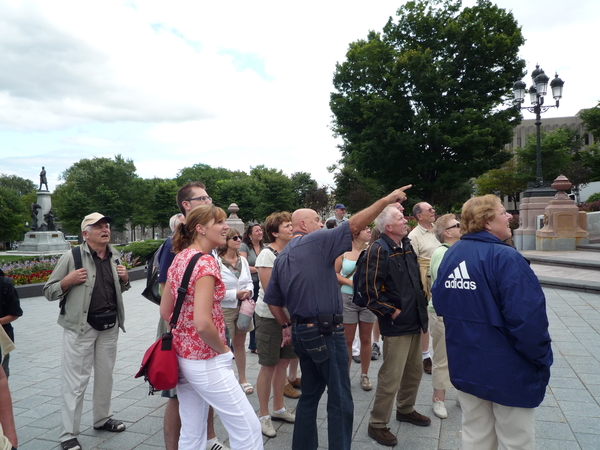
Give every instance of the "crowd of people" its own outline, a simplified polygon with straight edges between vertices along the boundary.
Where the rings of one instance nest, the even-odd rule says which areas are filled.
[[[213,204],[203,184],[194,181],[179,189],[176,202],[181,212],[170,221],[173,233],[165,242],[160,261],[161,302],[158,335],[167,330],[186,268],[197,254],[173,338],[179,364],[179,382],[175,390],[162,392],[168,399],[164,420],[165,449],[228,449],[215,435],[213,420],[216,412],[226,429],[232,449],[263,449],[263,437],[276,438],[273,419],[293,424],[292,449],[318,448],[317,407],[327,389],[328,445],[329,449],[349,449],[352,443],[354,406],[349,374],[355,342],[361,369],[360,388],[375,391],[367,432],[377,443],[392,447],[400,442],[388,426],[395,408],[396,420],[418,426],[429,426],[432,419],[414,409],[424,371],[432,374],[432,412],[442,420],[448,417],[445,394],[452,387],[457,388],[462,412],[464,449],[534,449],[533,412],[543,399],[552,361],[544,294],[526,260],[510,244],[509,215],[495,195],[472,198],[464,204],[459,221],[453,213],[436,217],[434,208],[426,202],[417,202],[412,211],[419,224],[410,232],[402,203],[410,186],[399,188],[348,219],[344,205],[336,204],[334,216],[325,221],[312,209],[272,213],[263,224],[251,223],[243,233],[227,225],[225,212]],[[109,432],[125,432],[125,423],[112,417],[111,396],[119,330],[124,330],[125,310],[121,294],[130,287],[128,274],[110,240],[112,218],[94,212],[83,219],[81,228],[85,241],[80,250],[68,252],[60,260],[43,290],[48,300],[60,300],[59,324],[63,327],[60,442],[63,450],[82,450],[78,439],[85,391],[93,369],[93,428]],[[259,373],[253,386],[246,373],[246,342],[253,331],[248,350],[258,353]],[[383,361],[373,384],[369,376],[369,362],[383,354]],[[366,306],[355,303],[355,284],[365,286]],[[17,444],[13,426],[2,414],[0,423]],[[299,399],[295,411],[285,409],[284,396]],[[260,406],[257,413],[247,398],[256,392]],[[0,373],[0,394],[2,396],[4,369]],[[364,271],[357,272],[363,257]]]

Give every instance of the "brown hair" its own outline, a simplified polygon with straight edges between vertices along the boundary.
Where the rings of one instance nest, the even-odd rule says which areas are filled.
[[[234,237],[235,236],[241,236],[241,234],[236,229],[232,227],[227,231],[226,236],[226,242],[225,244],[218,247],[217,248],[217,256],[221,256],[225,255],[228,249],[228,241]],[[239,250],[237,250],[235,255],[239,256]]]
[[[180,188],[177,193],[176,199],[179,209],[184,216],[186,215],[186,211],[182,204],[184,201],[188,201],[192,193],[192,189],[197,187],[206,190],[206,188],[204,184],[200,182],[189,182]]]
[[[266,218],[265,223],[265,231],[268,237],[270,242],[275,242],[276,238],[272,233],[278,233],[280,225],[286,222],[292,222],[292,214],[286,211],[273,213]]]
[[[461,233],[474,233],[485,230],[485,227],[487,223],[495,218],[497,206],[501,204],[500,199],[496,196],[492,194],[478,197],[474,197],[465,202],[462,208],[461,219]]]
[[[226,218],[226,214],[224,210],[211,204],[204,205],[198,206],[191,211],[186,219],[186,223],[183,223],[178,226],[173,237],[173,251],[177,253],[190,246],[195,240],[197,233],[196,229],[197,225],[206,225],[212,220],[217,222]]]

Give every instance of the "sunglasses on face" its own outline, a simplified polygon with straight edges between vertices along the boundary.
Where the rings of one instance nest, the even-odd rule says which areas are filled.
[[[460,224],[458,221],[456,224],[449,227],[444,230],[449,230],[453,228],[460,228]]]
[[[237,236],[233,236],[231,239],[234,241],[241,241],[242,239],[242,237],[238,235]]]

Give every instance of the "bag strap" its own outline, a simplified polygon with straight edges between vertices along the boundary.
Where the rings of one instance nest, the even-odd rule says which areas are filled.
[[[82,264],[81,247],[76,245],[71,251],[74,263],[75,269],[73,270],[77,270],[83,268]],[[63,315],[65,314],[65,305],[67,298],[65,295],[59,303],[60,310],[60,314]]]
[[[175,328],[178,321],[179,316],[189,283],[190,278],[193,271],[195,267],[197,262],[201,256],[205,255],[205,253],[199,252],[191,258],[188,264],[185,272],[180,286],[177,290],[178,294],[177,299],[171,319],[170,323],[171,329]]]

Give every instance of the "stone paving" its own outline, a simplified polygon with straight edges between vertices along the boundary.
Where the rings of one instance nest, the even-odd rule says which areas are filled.
[[[555,359],[550,382],[545,400],[536,413],[536,448],[545,450],[600,449],[600,295],[582,292],[545,288]],[[60,364],[62,328],[56,324],[59,304],[47,302],[43,297],[21,299],[24,315],[15,324],[17,350],[12,353],[10,383],[21,450],[61,449],[58,442],[60,407]],[[113,395],[114,417],[127,422],[127,431],[117,434],[95,431],[91,425],[91,388],[86,392],[80,439],[84,449],[155,450],[164,448],[162,430],[165,400],[158,396],[147,396],[147,385],[133,378],[145,350],[155,338],[158,308],[140,296],[144,283],[142,279],[132,283],[132,289],[125,294],[127,333],[120,334]],[[451,389],[447,395],[448,419],[440,420],[433,415],[431,408],[431,376],[424,374],[415,409],[433,418],[431,426],[423,428],[397,422],[393,416],[389,426],[399,439],[399,449],[459,449],[461,437],[461,412],[454,402],[456,391]],[[368,437],[366,429],[375,391],[363,392],[359,384],[359,365],[353,363],[351,369],[352,384],[355,412],[353,449],[384,448]],[[265,449],[291,449],[292,424],[273,422],[279,435],[272,439],[265,438]],[[319,409],[320,448],[327,448],[327,415],[325,395]],[[248,354],[248,380],[255,381],[258,372],[257,355]],[[372,362],[370,376],[372,383],[376,385],[381,360]],[[216,426],[218,436],[227,443],[227,434],[217,417]],[[285,399],[287,408],[293,410],[298,401]],[[255,392],[249,398],[253,406],[258,409],[257,397]]]

